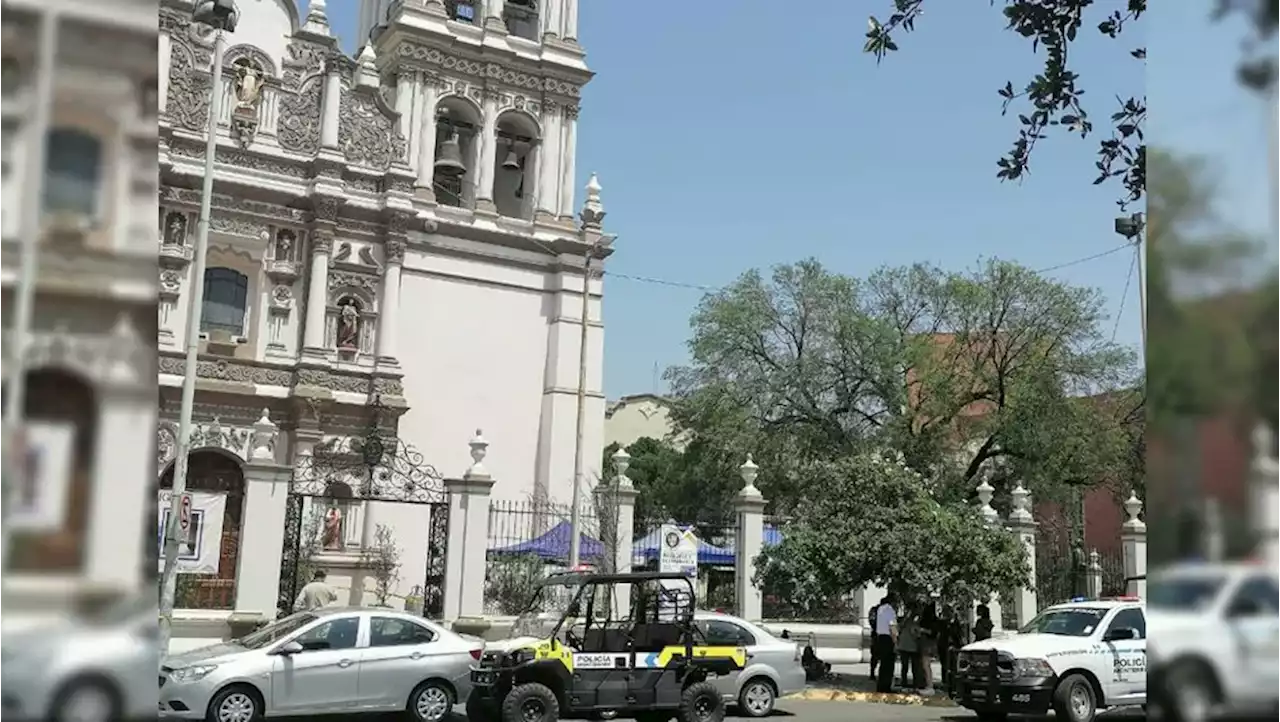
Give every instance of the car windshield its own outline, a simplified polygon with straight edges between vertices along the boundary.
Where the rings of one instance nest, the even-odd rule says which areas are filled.
[[[1026,625],[1019,630],[1019,634],[1047,634],[1077,637],[1087,637],[1096,630],[1107,610],[1104,608],[1077,607],[1069,608],[1047,609],[1036,616]]]
[[[1193,612],[1200,611],[1209,606],[1218,595],[1225,583],[1224,575],[1208,574],[1194,574],[1174,575],[1152,575],[1149,581],[1146,599],[1148,606],[1154,609],[1178,612]]]
[[[581,576],[574,574],[555,574],[541,581],[527,604],[517,618],[508,634],[508,638],[529,637],[541,637],[548,633],[553,625],[562,617],[577,593],[581,583]]]
[[[234,642],[248,649],[258,649],[274,643],[295,632],[319,617],[308,612],[301,612],[279,620],[241,638]]]

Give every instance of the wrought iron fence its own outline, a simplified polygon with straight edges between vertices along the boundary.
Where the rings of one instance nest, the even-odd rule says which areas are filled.
[[[485,600],[486,614],[511,615],[520,613],[532,598],[538,582],[550,573],[568,568],[571,552],[571,510],[568,505],[536,500],[492,500],[490,504],[486,561]],[[581,526],[580,561],[597,568],[607,568],[611,563],[614,546],[606,542],[610,524],[607,518],[602,525],[594,509],[584,508],[580,516]]]
[[[1126,594],[1127,588],[1125,577],[1123,554],[1122,549],[1112,549],[1104,551],[1100,551],[1099,560],[1102,570],[1101,596],[1105,597],[1122,596]]]

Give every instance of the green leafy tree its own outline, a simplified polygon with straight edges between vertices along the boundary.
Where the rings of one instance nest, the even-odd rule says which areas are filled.
[[[1085,100],[1085,88],[1072,50],[1091,32],[1116,41],[1146,12],[1146,0],[1124,0],[1108,3],[1096,3],[1092,0],[1005,0],[998,4],[1008,30],[1030,41],[1042,64],[1030,77],[1017,83],[1008,80],[998,90],[1002,114],[1015,113],[1020,127],[1010,150],[997,161],[997,177],[1003,180],[1020,180],[1029,173],[1031,160],[1038,142],[1057,132],[1087,138],[1095,133],[1093,110]],[[1123,186],[1122,206],[1142,199],[1146,186],[1144,128],[1146,116],[1146,96],[1118,97],[1105,124],[1109,133],[1098,142],[1095,185],[1119,178]],[[924,0],[893,0],[893,11],[884,22],[873,16],[869,19],[864,50],[880,60],[898,49],[897,37],[900,32],[911,32],[923,12]],[[1128,53],[1135,62],[1145,62],[1145,47],[1132,47]]]
[[[1019,588],[1030,576],[1024,547],[1009,533],[986,525],[974,508],[940,503],[930,481],[907,466],[902,460],[875,452],[857,454],[837,461],[813,463],[805,471],[812,482],[801,504],[796,505],[780,544],[765,549],[758,560],[757,583],[804,609],[815,609],[867,583],[881,584],[907,597],[936,591],[945,599],[958,603],[987,598],[996,591]]]
[[[636,504],[635,517],[638,531],[643,531],[641,527],[671,520],[706,527],[722,526],[732,515],[732,501],[741,484],[736,471],[731,469],[730,454],[705,440],[695,440],[682,451],[663,441],[644,436],[626,447],[631,458],[628,476],[639,493]],[[612,455],[619,449],[616,443],[605,448],[602,469],[613,469]],[[744,460],[743,451],[738,449],[738,465]]]
[[[883,269],[863,280],[832,273],[813,260],[776,268],[769,280],[753,270],[702,302],[692,318],[691,363],[668,371],[674,392],[673,419],[695,442],[740,456],[751,449],[762,469],[758,486],[783,510],[805,495],[808,465],[878,448],[900,449],[910,466],[938,478],[940,499],[963,500],[977,484],[972,480],[985,464],[1001,461],[1007,476],[1017,475],[1033,487],[1038,498],[1062,498],[1064,488],[1098,483],[1127,473],[1132,441],[1125,429],[1141,399],[1133,353],[1110,342],[1098,293],[1042,277],[1017,264],[991,261],[963,274],[923,265]],[[732,469],[720,468],[720,478],[734,478]]]

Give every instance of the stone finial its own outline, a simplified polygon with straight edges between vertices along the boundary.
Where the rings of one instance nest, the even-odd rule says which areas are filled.
[[[1131,491],[1129,498],[1124,502],[1123,506],[1128,518],[1122,525],[1123,531],[1130,532],[1145,531],[1146,527],[1145,522],[1140,519],[1139,516],[1143,508],[1142,502],[1136,495],[1136,491]]]
[[[979,512],[987,523],[992,524],[998,522],[998,512],[992,507],[991,503],[994,493],[994,489],[984,474],[977,488],[977,492],[979,501]]]
[[[1025,524],[1029,523],[1033,521],[1033,516],[1031,512],[1031,496],[1029,491],[1025,489],[1024,484],[1020,481],[1011,493],[1012,503],[1012,508],[1009,517],[1010,522]]]
[[[586,187],[587,195],[579,215],[584,228],[597,231],[601,229],[606,212],[601,199],[602,187],[599,182],[597,174],[592,173]]]
[[[626,473],[629,468],[631,457],[625,448],[620,447],[611,457],[616,475],[616,479],[618,487],[628,487],[633,484]]]
[[[326,10],[326,0],[311,0],[309,5],[304,27],[304,31],[324,35],[330,35],[330,28]]]
[[[489,473],[482,463],[487,455],[487,449],[490,443],[482,436],[482,430],[478,428],[473,438],[469,441],[470,453],[473,463],[464,474],[464,479],[489,479]]]
[[[357,58],[358,70],[357,80],[359,85],[372,88],[379,88],[380,80],[376,62],[377,58],[376,53],[371,44],[366,44],[362,49]]]
[[[744,483],[743,489],[740,492],[740,496],[756,497],[760,497],[761,493],[755,485],[755,482],[758,476],[758,467],[753,460],[753,456],[749,453],[746,460],[739,468],[741,477]]]
[[[274,451],[275,443],[278,433],[278,426],[269,419],[269,409],[264,408],[260,419],[254,424],[253,431],[251,455],[250,461],[272,461],[275,457]]]

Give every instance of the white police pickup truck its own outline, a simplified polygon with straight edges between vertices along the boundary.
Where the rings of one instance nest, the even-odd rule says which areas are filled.
[[[1044,609],[1015,635],[969,644],[959,651],[951,687],[953,699],[985,720],[1002,720],[1010,715],[1044,715],[1053,710],[1056,718],[1068,722],[1091,722],[1101,709],[1146,705],[1146,622],[1144,604],[1135,597],[1090,601],[1076,600]]]
[[[1246,716],[1261,713],[1274,719],[1280,706],[1280,593],[1276,568],[1254,563],[1184,563],[1151,574],[1148,581],[1151,637],[1150,679],[1152,711],[1172,722],[1197,722],[1223,714]]]

